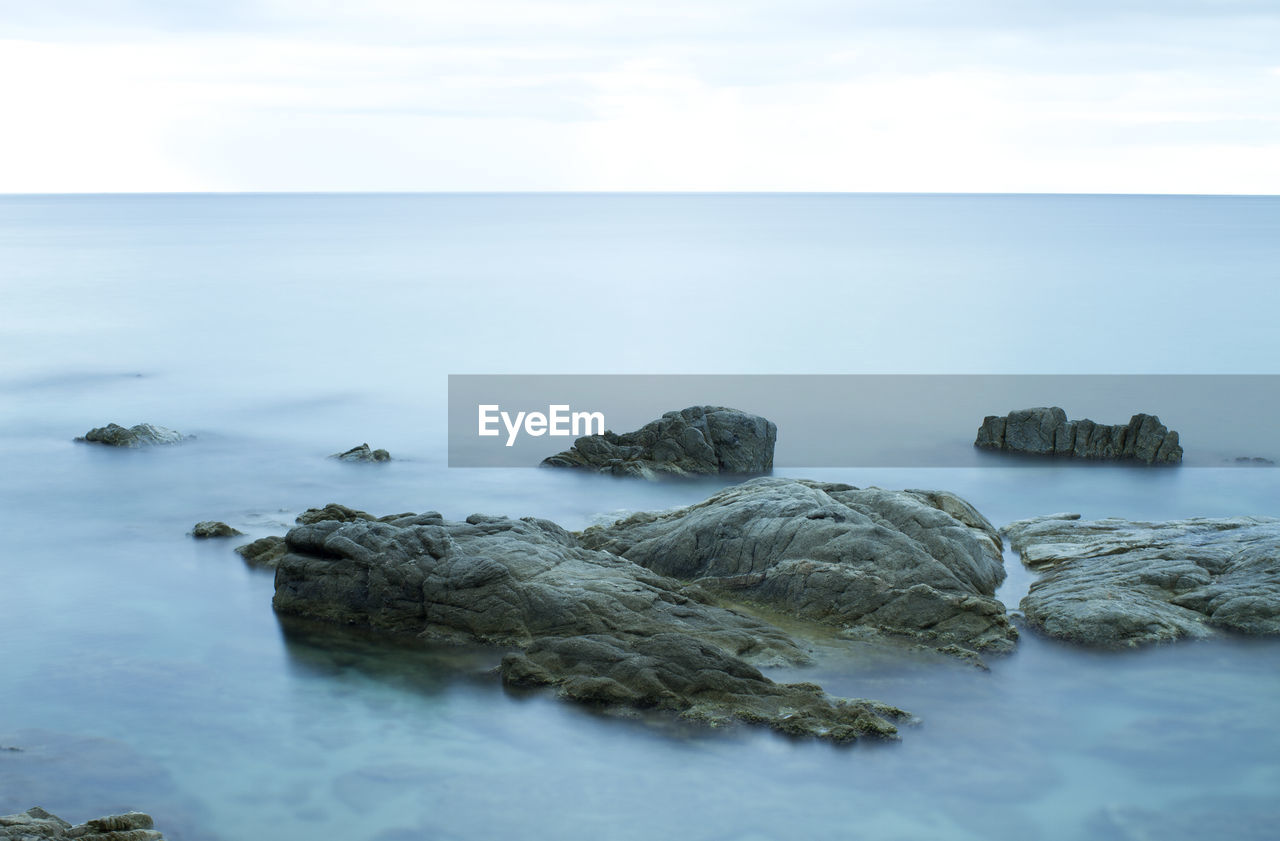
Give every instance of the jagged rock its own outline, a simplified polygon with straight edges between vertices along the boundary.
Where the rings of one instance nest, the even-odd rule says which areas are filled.
[[[669,412],[636,431],[619,435],[610,431],[577,439],[571,449],[544,459],[542,466],[580,468],[614,475],[653,478],[659,475],[756,474],[772,471],[777,426],[763,417],[724,407],[700,406]]]
[[[1102,425],[1088,419],[1069,421],[1064,410],[1058,407],[1040,407],[1010,412],[1007,416],[987,416],[978,430],[975,447],[1009,452],[1056,456],[1090,460],[1134,460],[1149,464],[1181,463],[1183,452],[1177,432],[1168,430],[1156,416],[1141,413],[1133,416],[1128,424]]]
[[[234,550],[252,567],[274,568],[286,551],[284,538],[279,536],[267,536],[238,547]]]
[[[146,423],[141,423],[128,428],[110,422],[107,426],[89,430],[84,436],[76,438],[76,441],[96,443],[125,448],[137,448],[149,446],[173,444],[184,440],[184,435],[174,430]]]
[[[229,537],[243,535],[243,533],[220,521],[203,521],[198,523],[193,527],[192,536],[199,539]]]
[[[22,813],[0,817],[0,839],[10,839],[14,841],[35,841],[39,839],[78,839],[82,841],[163,841],[163,835],[154,829],[153,819],[145,813],[133,812],[98,818],[76,826],[38,807],[34,807]]]
[[[444,641],[480,642],[526,649],[503,660],[502,672],[508,684],[556,685],[567,698],[622,708],[658,707],[709,721],[738,720],[770,724],[842,742],[862,733],[891,737],[896,708],[829,698],[818,689],[778,686],[747,663],[801,663],[808,654],[784,633],[760,620],[708,603],[704,594],[609,553],[584,548],[573,535],[550,521],[473,515],[464,522],[446,521],[436,512],[374,520],[361,518],[319,520],[293,528],[285,537],[287,552],[277,563],[275,608],[279,612]]]
[[[659,573],[695,583],[702,588],[772,605],[803,617],[849,628],[868,628],[938,644],[957,644],[979,650],[1008,651],[1018,636],[993,593],[1004,577],[1000,536],[970,504],[944,491],[891,491],[793,479],[759,478],[727,489],[696,505],[664,512],[636,514],[613,523],[584,530],[582,545],[612,552]]]
[[[371,449],[366,442],[341,453],[335,453],[328,457],[349,462],[386,462],[391,460],[389,453],[386,449]]]
[[[1084,521],[1074,514],[1058,514],[1011,523],[1002,530],[1028,567],[1044,572],[1020,604],[1028,622],[1052,636],[1092,646],[1115,647],[1209,636],[1218,628],[1248,634],[1280,634],[1280,519],[1259,517],[1201,518],[1153,523],[1111,519]]]

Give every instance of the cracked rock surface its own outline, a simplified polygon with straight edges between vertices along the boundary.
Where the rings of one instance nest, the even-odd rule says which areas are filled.
[[[133,812],[97,818],[75,826],[37,806],[24,812],[0,817],[0,838],[9,841],[34,841],[46,839],[77,839],[81,841],[163,841],[163,835],[154,829],[153,819],[145,813]]]
[[[1259,517],[1199,518],[1152,523],[1117,519],[1083,520],[1074,514],[1060,514],[1014,522],[1002,530],[1028,567],[1043,572],[1020,605],[1029,623],[1054,637],[1092,646],[1115,647],[1210,636],[1218,629],[1256,635],[1280,634],[1280,519]]]
[[[1177,431],[1169,431],[1156,416],[1143,413],[1133,415],[1128,424],[1105,425],[1086,419],[1069,421],[1064,410],[1058,407],[1038,407],[1010,412],[1007,416],[987,416],[977,434],[975,446],[979,448],[1019,453],[1065,457],[1087,460],[1131,460],[1149,464],[1181,463],[1183,454]]]

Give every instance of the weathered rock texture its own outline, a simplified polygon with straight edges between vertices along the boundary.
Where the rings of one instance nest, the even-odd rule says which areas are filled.
[[[1071,513],[1017,521],[1002,529],[1027,566],[1044,572],[1020,603],[1028,622],[1052,636],[1092,646],[1127,646],[1212,635],[1214,627],[1247,634],[1280,634],[1280,518],[1252,518],[1192,519],[1154,523],[1109,519],[1086,521]]]
[[[725,407],[700,406],[667,413],[636,431],[619,435],[612,432],[578,438],[572,448],[543,460],[543,466],[580,468],[614,475],[653,478],[659,475],[748,474],[766,473],[772,470],[777,430],[775,424],[762,417]]]
[[[163,841],[163,835],[154,829],[153,819],[149,815],[139,812],[133,812],[94,819],[79,825],[74,825],[38,807],[33,807],[25,812],[6,816],[0,816],[0,839],[16,841],[34,841],[48,839],[77,839],[81,841]]]
[[[267,536],[235,548],[236,553],[240,555],[250,567],[274,568],[287,551],[284,538],[277,536]]]
[[[244,534],[227,524],[219,521],[202,521],[194,526],[192,532],[193,537],[202,539],[238,536]]]
[[[944,491],[889,491],[793,479],[759,478],[727,489],[696,505],[664,512],[636,514],[609,525],[589,527],[581,537],[583,545],[612,552],[661,574],[693,582],[704,588],[776,606],[800,616],[848,628],[872,629],[941,645],[956,644],[978,650],[1010,651],[1017,636],[994,592],[1004,577],[1000,536],[987,520],[965,501]]]
[[[128,428],[110,422],[107,426],[89,430],[84,436],[74,439],[83,442],[99,443],[111,446],[127,448],[136,448],[177,443],[185,439],[182,434],[174,430],[146,423],[141,423]]]
[[[386,462],[391,460],[389,452],[384,449],[371,449],[367,443],[363,443],[344,452],[332,454],[330,458],[348,462]]]
[[[891,737],[902,711],[872,702],[832,699],[810,684],[782,685],[770,681],[746,661],[793,663],[805,661],[807,654],[784,633],[763,622],[709,603],[702,593],[612,554],[585,548],[570,533],[550,521],[473,515],[464,522],[445,521],[437,512],[373,520],[345,508],[329,506],[339,519],[318,519],[292,529],[285,537],[286,553],[277,561],[274,606],[279,612],[445,641],[477,641],[524,649],[503,659],[503,679],[514,685],[556,685],[565,697],[612,707],[673,709],[694,720],[763,722],[781,730],[843,741],[862,733]]]
[[[1168,430],[1155,415],[1134,414],[1128,424],[1103,425],[1087,419],[1069,422],[1064,409],[1039,407],[1014,411],[1004,417],[987,416],[978,432],[974,445],[979,448],[1040,455],[1049,455],[1090,460],[1134,460],[1149,464],[1181,463],[1183,452],[1177,432]]]

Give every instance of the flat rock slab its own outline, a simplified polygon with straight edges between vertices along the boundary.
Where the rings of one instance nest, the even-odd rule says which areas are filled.
[[[1004,578],[1000,536],[987,520],[963,499],[942,491],[892,491],[794,479],[759,478],[727,489],[696,505],[662,512],[635,514],[609,525],[589,527],[581,536],[582,545],[620,555],[660,574],[696,583],[700,587],[767,604],[807,618],[851,629],[870,629],[940,645],[958,644],[975,650],[1008,651],[1018,637],[994,591]]]
[[[179,443],[184,440],[184,435],[174,430],[147,423],[141,423],[128,428],[110,422],[107,426],[91,429],[85,435],[74,439],[81,442],[95,443],[124,448],[138,448]]]
[[[663,475],[676,476],[727,474],[750,475],[772,471],[777,425],[762,417],[726,407],[700,406],[671,412],[633,432],[618,435],[610,431],[577,439],[572,448],[543,460],[542,466],[576,468],[614,475],[653,478]]]
[[[611,707],[668,709],[705,721],[733,720],[767,724],[783,730],[844,742],[860,734],[893,736],[902,711],[872,702],[834,699],[809,684],[794,686],[773,683],[749,663],[804,663],[808,654],[783,632],[766,623],[710,603],[703,593],[610,553],[583,547],[576,537],[550,521],[473,515],[464,522],[445,521],[437,512],[372,519],[364,513],[334,505],[308,511],[284,538],[284,553],[277,559],[274,606],[279,612],[443,641],[480,642],[523,649],[503,659],[503,679],[515,685],[553,685],[567,698]],[[328,510],[335,519],[320,519]]]
[[[1211,636],[1218,629],[1253,635],[1280,634],[1280,519],[1255,517],[1201,518],[1151,523],[1119,519],[1083,520],[1073,514],[1060,514],[1014,522],[1002,530],[1028,567],[1044,572],[1020,604],[1028,622],[1051,636],[1091,646],[1115,647]]]
[[[153,819],[145,813],[133,812],[97,818],[76,826],[36,806],[24,812],[0,817],[0,839],[11,839],[15,841],[34,841],[38,839],[77,839],[81,841],[163,841],[163,835],[154,829]]]
[[[1016,453],[1074,458],[1084,460],[1130,460],[1148,464],[1169,464],[1182,462],[1183,451],[1177,432],[1168,430],[1155,415],[1141,413],[1133,415],[1127,424],[1105,425],[1086,419],[1071,421],[1060,407],[1039,407],[1012,411],[1006,416],[986,416],[974,440],[977,448]]]

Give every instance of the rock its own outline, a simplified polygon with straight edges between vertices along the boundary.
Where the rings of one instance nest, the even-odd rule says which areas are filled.
[[[659,475],[756,474],[771,472],[777,431],[775,424],[762,417],[725,407],[701,406],[670,412],[636,431],[619,435],[612,432],[578,438],[572,448],[543,460],[542,466],[580,468],[613,475],[653,478]]]
[[[193,527],[192,536],[201,539],[239,536],[243,533],[220,521],[204,521],[198,523]]]
[[[236,553],[240,555],[250,567],[274,568],[286,551],[284,538],[277,536],[267,536],[236,548]]]
[[[141,423],[129,428],[123,427],[111,422],[106,426],[89,430],[84,436],[76,438],[76,441],[96,443],[125,448],[137,448],[149,446],[173,444],[184,440],[184,436],[175,430],[146,423]]]
[[[163,835],[154,829],[153,819],[149,815],[139,812],[132,812],[94,819],[75,826],[38,807],[34,807],[22,813],[0,817],[0,839],[12,839],[16,841],[34,841],[38,839],[78,839],[82,841],[163,841]]]
[[[371,450],[367,442],[343,452],[333,454],[328,457],[348,462],[386,462],[391,460],[389,453],[386,449],[377,449]]]
[[[956,644],[978,650],[1009,651],[1018,637],[994,591],[1004,578],[1001,539],[995,529],[969,503],[943,491],[889,491],[794,479],[759,478],[727,489],[694,506],[664,512],[636,514],[609,525],[589,527],[581,536],[582,545],[616,554],[663,575],[689,581],[706,590],[755,601],[847,629],[872,629],[944,646]]]
[[[1177,432],[1169,431],[1155,415],[1137,414],[1125,425],[1102,425],[1090,420],[1068,421],[1065,411],[1058,407],[1015,410],[1006,416],[986,416],[974,441],[978,448],[1039,455],[1050,455],[1090,460],[1134,460],[1148,464],[1181,463],[1183,453]]]
[[[807,653],[784,633],[767,623],[709,603],[700,592],[607,552],[584,548],[574,536],[549,520],[472,515],[464,522],[445,521],[438,512],[374,519],[320,520],[293,528],[285,537],[286,552],[277,563],[274,604],[278,612],[449,642],[479,642],[524,649],[505,658],[500,671],[509,685],[554,685],[567,698],[626,710],[656,707],[713,723],[732,720],[762,723],[842,742],[863,733],[892,737],[900,710],[871,702],[834,700],[815,687],[777,685],[747,663],[795,664],[807,661]]]
[[[1280,633],[1280,519],[1256,517],[1200,518],[1153,523],[1111,519],[1086,521],[1073,514],[1060,514],[1015,522],[1002,529],[1026,566],[1043,572],[1020,604],[1028,622],[1051,636],[1091,646],[1114,647],[1211,636],[1218,628],[1245,634],[1271,635]]]
[[[1262,457],[1236,457],[1234,460],[1235,464],[1253,466],[1274,466],[1276,461]]]

